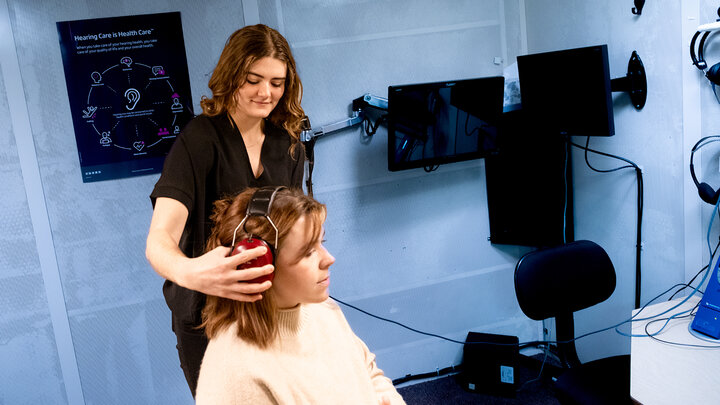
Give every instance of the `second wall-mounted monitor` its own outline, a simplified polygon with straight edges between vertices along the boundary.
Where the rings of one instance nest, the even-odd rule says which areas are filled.
[[[607,45],[594,46],[518,56],[517,61],[522,103],[522,108],[533,122],[538,131],[551,134],[590,136],[612,136],[615,132]]]
[[[503,110],[504,90],[504,77],[487,77],[481,78],[442,82],[388,86],[388,169],[394,171],[423,167],[427,168],[446,163],[482,158],[496,149],[497,126]]]

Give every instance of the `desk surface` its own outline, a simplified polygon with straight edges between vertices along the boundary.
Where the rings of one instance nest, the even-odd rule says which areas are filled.
[[[687,344],[710,346],[718,346],[714,348],[703,348],[682,346],[661,342],[649,337],[632,337],[631,342],[631,397],[644,405],[667,404],[720,404],[720,344],[701,339],[691,334],[688,328],[692,317],[671,320],[656,337],[665,341]],[[639,315],[638,319],[661,313],[679,303],[683,300],[677,299],[672,301],[659,303],[648,307]],[[684,310],[692,309],[701,297],[696,294],[680,307],[660,317],[665,318]],[[632,335],[645,334],[645,326],[649,321],[638,320],[632,322]],[[651,333],[658,330],[665,322],[655,322],[648,327]]]

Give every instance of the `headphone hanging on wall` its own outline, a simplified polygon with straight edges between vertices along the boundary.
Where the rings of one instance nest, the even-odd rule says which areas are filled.
[[[720,141],[720,135],[713,135],[711,136],[703,137],[694,145],[691,151],[690,162],[690,172],[692,179],[698,190],[698,194],[703,201],[712,205],[716,205],[720,196],[720,190],[716,190],[706,182],[699,182],[694,170],[693,158],[696,151],[700,149],[707,144]]]
[[[262,187],[254,192],[248,204],[245,217],[237,226],[234,231],[232,244],[233,248],[230,254],[232,256],[253,248],[261,246],[265,246],[267,250],[265,254],[241,264],[236,268],[239,270],[249,268],[260,267],[269,264],[274,264],[274,249],[277,249],[279,233],[277,228],[270,218],[270,211],[277,192],[286,188],[282,186],[276,187]],[[262,239],[247,231],[244,226],[248,218],[254,216],[263,217],[268,221],[275,231],[275,243],[271,245]],[[266,280],[274,280],[274,272],[267,275],[259,277],[248,281],[251,283],[260,283]],[[250,235],[249,237],[236,242],[237,233],[242,225],[244,231]]]
[[[707,38],[709,37],[712,31],[708,30],[704,31],[698,31],[693,35],[690,46],[690,55],[694,65],[705,74],[706,78],[710,81],[713,86],[720,85],[720,63],[717,63],[712,66],[706,71],[708,67],[704,57],[704,49]],[[697,47],[697,54],[696,51],[697,38],[701,38]],[[718,10],[718,15],[720,18],[720,7]],[[715,21],[720,21],[719,19]]]

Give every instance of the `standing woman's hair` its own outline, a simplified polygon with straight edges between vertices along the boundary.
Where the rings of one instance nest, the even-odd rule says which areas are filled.
[[[202,326],[210,339],[234,322],[238,322],[238,337],[264,348],[271,344],[277,335],[277,319],[278,313],[272,287],[263,294],[263,298],[255,302],[244,302],[208,295],[202,314]],[[308,239],[303,251],[309,251],[321,235],[323,225],[326,215],[325,205],[304,194],[301,189],[283,189],[276,193],[270,212],[270,217],[278,230],[278,246],[273,246],[276,264],[277,257],[282,251],[284,243],[291,229],[301,217],[305,217],[308,225]],[[245,216],[247,207],[252,196],[257,189],[249,188],[234,197],[218,200],[215,204],[214,212],[211,217],[213,227],[206,247],[208,251],[218,246],[231,246],[235,229]],[[275,230],[264,217],[252,216],[247,219],[243,227],[238,230],[235,241],[251,236],[260,238],[272,245],[275,240]],[[283,270],[276,268],[276,272]]]
[[[204,115],[215,116],[230,111],[235,105],[235,93],[246,81],[250,66],[258,60],[264,57],[271,57],[286,63],[286,74],[284,94],[268,118],[275,125],[283,128],[292,136],[293,144],[298,141],[301,130],[301,122],[304,117],[304,112],[301,106],[302,92],[302,85],[296,69],[296,65],[287,40],[277,31],[263,24],[258,24],[244,27],[234,32],[228,39],[210,79],[208,85],[212,93],[212,98],[202,97],[200,102]]]

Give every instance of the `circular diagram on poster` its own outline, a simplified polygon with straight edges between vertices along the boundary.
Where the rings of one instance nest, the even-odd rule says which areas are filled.
[[[170,76],[163,66],[153,66],[134,61],[131,57],[125,56],[120,58],[119,63],[102,70],[93,71],[90,76],[92,82],[87,93],[86,105],[82,112],[82,119],[93,129],[89,132],[95,136],[95,141],[101,146],[126,151],[134,156],[145,155],[166,140],[172,141],[179,133],[191,113],[183,106],[184,95],[178,93],[173,86]]]

